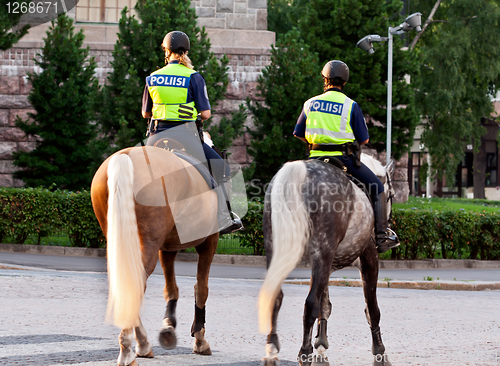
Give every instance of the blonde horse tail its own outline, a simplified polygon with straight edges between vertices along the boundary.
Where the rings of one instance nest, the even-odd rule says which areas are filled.
[[[259,328],[262,333],[269,333],[275,301],[283,282],[301,259],[310,234],[310,219],[302,195],[302,191],[307,175],[306,165],[303,161],[288,162],[278,173],[273,180],[271,195],[272,248],[272,258],[262,287],[260,291],[258,303],[259,311]]]
[[[109,289],[107,319],[112,321],[115,325],[122,329],[128,329],[140,325],[140,309],[145,288],[146,276],[142,260],[142,256],[135,210],[135,205],[133,189],[133,163],[127,154],[117,154],[110,159],[107,171],[108,181],[107,242],[107,254]]]

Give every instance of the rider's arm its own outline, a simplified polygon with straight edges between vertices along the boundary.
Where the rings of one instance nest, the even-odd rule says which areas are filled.
[[[209,110],[203,110],[205,111],[201,111],[200,114],[202,121],[209,119],[211,116],[211,111]]]
[[[307,141],[305,137],[306,123],[306,119],[307,119],[305,114],[304,111],[302,111],[297,121],[293,134],[294,136],[307,143]]]
[[[357,103],[354,103],[351,112],[351,117],[350,122],[352,130],[353,128],[354,135],[357,141],[362,145],[363,145],[369,142],[369,135],[365,120],[361,109]]]
[[[152,110],[153,102],[149,92],[147,84],[144,89],[142,103],[142,114],[143,118],[151,118],[152,116]]]
[[[211,108],[208,95],[205,81],[203,77],[198,73],[193,73],[191,77],[189,88],[189,92],[192,96],[195,104],[196,109],[199,111],[202,121],[203,121],[211,117]]]

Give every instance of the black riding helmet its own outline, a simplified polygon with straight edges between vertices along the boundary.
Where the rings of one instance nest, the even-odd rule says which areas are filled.
[[[348,81],[349,77],[349,69],[347,65],[343,62],[338,60],[333,60],[326,63],[321,73],[324,78],[334,82],[340,83],[337,85],[343,84]]]
[[[178,31],[172,31],[167,34],[164,38],[162,45],[165,50],[169,50],[175,53],[179,53],[181,54],[186,52],[190,50],[190,42],[188,36],[184,32]]]

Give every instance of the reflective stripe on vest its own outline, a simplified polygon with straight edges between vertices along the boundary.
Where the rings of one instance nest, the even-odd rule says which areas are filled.
[[[338,145],[354,141],[355,137],[350,124],[351,112],[354,101],[349,98],[342,93],[334,91],[330,91],[308,100],[304,105],[304,110],[307,117],[305,137],[308,142],[312,144],[323,144]],[[312,150],[310,154],[311,157],[327,155],[341,155],[341,152],[331,152]]]
[[[194,101],[187,104],[188,91],[191,75],[197,72],[179,64],[169,64],[163,68],[154,72],[145,79],[148,86],[149,92],[153,101],[152,118],[159,120],[182,121],[194,121],[198,113],[195,106]]]

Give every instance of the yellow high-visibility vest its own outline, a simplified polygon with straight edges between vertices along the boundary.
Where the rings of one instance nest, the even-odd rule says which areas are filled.
[[[154,72],[145,79],[153,102],[152,115],[152,119],[175,121],[195,121],[198,113],[194,101],[189,103],[187,101],[189,84],[191,76],[195,71],[180,64],[170,64]]]
[[[304,111],[306,115],[306,126],[305,137],[308,142],[312,144],[319,144],[338,145],[355,141],[355,136],[350,124],[352,107],[355,102],[340,92],[334,91],[328,91],[323,94],[312,98],[305,102],[304,107]],[[342,152],[330,151],[311,150],[310,157],[314,157],[326,155],[342,155]]]

